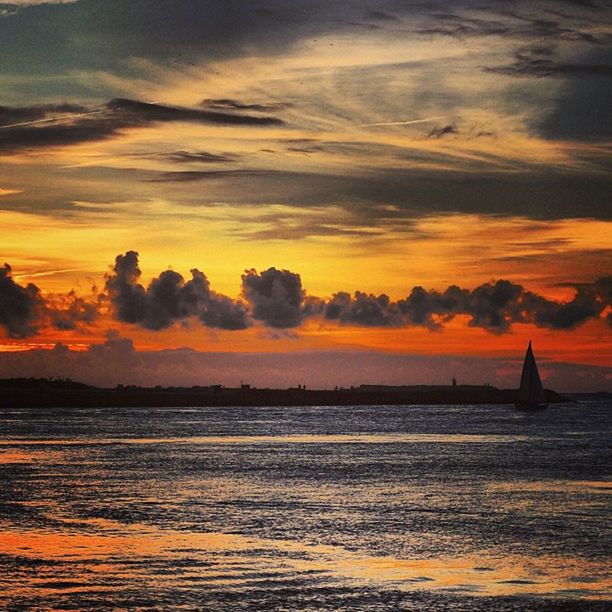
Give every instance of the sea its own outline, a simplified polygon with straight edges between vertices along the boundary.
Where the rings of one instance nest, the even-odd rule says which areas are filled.
[[[469,610],[612,610],[610,503],[611,499],[611,401],[582,400],[529,415],[504,405],[290,407],[5,409],[0,411],[0,610]]]

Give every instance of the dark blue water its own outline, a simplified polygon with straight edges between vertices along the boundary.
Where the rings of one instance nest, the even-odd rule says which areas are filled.
[[[610,576],[611,406],[600,401],[552,407],[538,414],[524,414],[504,406],[91,409],[3,410],[0,419],[0,606],[9,609],[165,609],[414,610],[612,609],[612,582]]]

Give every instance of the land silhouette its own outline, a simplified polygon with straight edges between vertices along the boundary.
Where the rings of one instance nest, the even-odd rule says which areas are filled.
[[[347,388],[321,389],[308,389],[303,385],[284,389],[258,388],[243,383],[238,387],[227,387],[220,385],[181,387],[146,387],[119,385],[113,388],[101,388],[65,379],[26,378],[0,379],[0,407],[95,407],[234,406],[379,405],[428,404],[438,405],[451,404],[513,404],[518,396],[518,389],[501,389],[488,385],[413,385],[409,386],[361,385]],[[547,388],[545,392],[548,403],[561,403],[571,400]]]

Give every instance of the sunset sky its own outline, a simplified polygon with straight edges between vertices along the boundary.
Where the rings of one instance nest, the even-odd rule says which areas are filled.
[[[527,341],[532,339],[545,385],[562,391],[612,389],[611,295],[612,129],[612,3],[598,0],[503,1],[301,0],[87,0],[45,2],[0,2],[0,228],[0,275],[0,376],[66,376],[98,384],[231,384],[328,386],[367,383],[448,383],[454,374],[464,383],[516,386]]]

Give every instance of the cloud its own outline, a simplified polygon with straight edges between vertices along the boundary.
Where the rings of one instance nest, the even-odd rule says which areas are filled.
[[[469,316],[468,326],[481,328],[496,334],[509,332],[513,323],[528,323],[544,328],[564,330],[573,329],[590,319],[599,317],[612,303],[610,293],[612,277],[602,277],[592,284],[578,286],[574,299],[569,302],[556,302],[525,290],[522,286],[505,280],[480,285],[471,291],[452,286],[442,292],[415,287],[405,299],[393,302],[384,294],[377,296],[356,292],[353,297],[343,292],[338,293],[325,303],[324,318],[344,324],[386,327],[421,326],[433,330],[442,328],[444,323],[459,315]]]
[[[0,152],[42,147],[62,146],[110,138],[129,128],[143,128],[157,123],[180,122],[189,122],[220,125],[242,125],[259,126],[282,125],[282,120],[276,117],[216,112],[117,98],[102,106],[89,108],[70,104],[21,107],[0,107]]]
[[[438,139],[449,134],[457,134],[458,130],[454,124],[450,124],[445,126],[436,126],[427,134],[427,138],[433,138]]]
[[[211,98],[203,100],[200,104],[203,107],[216,110],[229,111],[245,111],[264,112],[269,113],[292,107],[292,103],[280,102],[258,103],[246,103],[238,101],[234,99],[222,98]]]
[[[13,124],[22,124],[28,122],[34,122],[42,119],[49,120],[55,116],[78,114],[92,110],[80,105],[64,103],[65,104],[57,104],[35,105],[24,107],[16,107],[0,106],[0,127],[9,126]]]
[[[279,329],[298,327],[307,316],[313,316],[320,311],[321,302],[312,298],[307,298],[305,292],[302,287],[300,275],[286,270],[281,270],[271,267],[260,274],[254,269],[246,271],[242,276],[242,288],[244,296],[251,306],[251,314],[254,319],[262,321],[266,325]]]
[[[435,35],[459,37],[476,36],[509,35],[512,31],[511,26],[498,20],[494,19],[471,18],[461,15],[442,12],[437,12],[430,15],[430,24],[416,29],[417,33],[423,35]]]
[[[52,350],[38,349],[20,352],[0,352],[0,369],[5,377],[65,377],[91,384],[110,387],[120,384],[183,386],[220,384],[235,387],[244,379],[255,386],[285,388],[305,383],[308,388],[330,388],[363,384],[413,385],[426,384],[450,384],[451,378],[456,377],[460,384],[491,384],[503,388],[516,388],[519,380],[524,346],[516,347],[516,357],[503,359],[469,357],[450,354],[433,356],[391,353],[379,351],[326,351],[263,353],[200,352],[189,349],[154,351],[140,351],[135,349],[133,342],[111,330],[103,343],[91,345],[86,351],[74,351],[59,343]],[[540,372],[546,387],[560,391],[598,391],[611,388],[611,368],[540,360]]]
[[[73,291],[65,295],[42,296],[36,285],[21,286],[14,281],[9,264],[0,269],[0,322],[10,337],[21,338],[35,335],[41,327],[49,326],[63,331],[91,326],[100,316],[103,300],[111,304],[111,315],[117,320],[153,330],[162,330],[197,319],[205,327],[227,330],[242,330],[257,320],[267,327],[279,330],[298,328],[308,319],[318,319],[339,324],[380,328],[423,327],[435,332],[457,316],[468,316],[468,327],[481,328],[496,334],[508,333],[516,322],[549,329],[572,330],[585,322],[605,315],[612,326],[612,316],[606,310],[612,307],[612,276],[601,277],[594,282],[575,284],[575,297],[566,303],[550,300],[507,280],[485,283],[471,290],[452,285],[442,292],[417,286],[405,298],[394,301],[384,294],[378,295],[357,291],[353,295],[340,291],[325,299],[307,294],[297,273],[272,267],[260,273],[251,268],[241,276],[244,302],[213,292],[206,275],[194,267],[189,281],[173,270],[166,270],[153,279],[146,288],[140,282],[141,272],[136,251],[130,251],[117,256],[111,273],[106,276],[105,293],[93,299],[79,297]]]
[[[382,11],[375,10],[371,10],[367,12],[367,18],[378,21],[399,22],[400,20],[396,16],[386,13]]]
[[[536,3],[535,13],[529,5],[522,6],[518,3],[513,3],[509,6],[503,2],[492,2],[485,12],[479,6],[481,17],[469,16],[469,6],[463,6],[456,14],[443,11],[434,11],[429,13],[426,24],[415,29],[416,33],[429,36],[450,36],[458,38],[496,36],[501,36],[507,39],[525,40],[534,39],[540,40],[582,42],[580,43],[601,44],[610,41],[610,33],[604,28],[592,27],[604,17],[589,10],[578,10],[579,15],[572,16],[554,10],[554,6],[543,2]],[[571,3],[575,5],[581,4],[585,8],[591,8],[583,3]]]
[[[6,262],[0,270],[0,325],[4,327],[11,338],[22,338],[34,335],[37,331],[42,312],[44,308],[44,302],[37,287],[31,283],[24,287],[17,284],[12,277],[11,267]]]
[[[11,266],[5,263],[0,269],[0,326],[4,327],[9,337],[14,338],[24,338],[36,335],[41,327],[49,326],[61,330],[71,330],[92,324],[99,316],[98,306],[95,302],[78,297],[73,291],[66,295],[55,295],[44,298],[36,285],[29,283],[25,286],[21,286],[13,280]]]
[[[82,324],[89,325],[93,324],[99,317],[99,303],[78,296],[73,290],[66,295],[46,296],[46,309],[50,325],[56,329],[65,331],[79,328]]]
[[[325,319],[338,321],[345,324],[381,327],[399,326],[403,325],[404,321],[397,304],[390,301],[389,297],[384,294],[377,296],[360,292],[356,292],[353,298],[347,292],[338,292],[325,304],[324,315]]]
[[[237,155],[228,153],[218,154],[205,151],[188,151],[178,150],[164,155],[163,157],[168,160],[173,162],[180,163],[229,163],[237,161]]]
[[[267,175],[268,171],[260,170],[239,169],[241,170],[219,170],[197,171],[179,171],[163,172],[153,178],[149,179],[149,182],[171,183],[193,182],[203,180],[221,179],[233,177],[244,177],[260,175]]]
[[[553,107],[547,115],[534,122],[535,131],[545,138],[580,141],[609,141],[612,136],[612,112],[609,104],[612,94],[612,50],[597,50],[586,57],[578,64],[571,65],[572,72],[565,72],[563,76],[581,78],[567,78],[561,87],[561,92],[555,97]],[[606,155],[600,162],[605,162],[610,156]]]
[[[143,58],[153,61],[162,61],[181,66],[254,54],[262,56],[287,50],[303,37],[338,28],[341,23],[338,18],[347,10],[343,7],[337,8],[322,0],[311,1],[306,12],[301,5],[281,0],[272,0],[263,11],[257,3],[239,2],[228,4],[226,0],[155,0],[81,0],[70,4],[42,4],[22,8],[0,20],[0,38],[3,42],[3,52],[0,56],[0,72],[32,75],[47,74],[51,66],[55,74],[68,74],[81,70],[89,71],[106,70],[137,78],[139,69],[130,65],[129,58]]]
[[[140,122],[150,123],[159,122],[186,121],[227,125],[282,125],[283,121],[277,117],[237,114],[211,111],[175,106],[170,106],[127,99],[118,98],[110,101],[106,107],[122,116],[128,122],[136,125]]]
[[[515,52],[515,60],[512,64],[485,68],[486,71],[510,76],[553,77],[591,76],[612,77],[612,65],[608,62],[595,63],[585,62],[564,62],[556,60],[552,57],[553,49],[549,46],[536,45],[525,49],[520,49]]]
[[[105,287],[116,317],[120,321],[139,325],[148,329],[157,330],[165,329],[176,323],[183,323],[192,318],[196,318],[207,327],[231,330],[244,329],[249,325],[246,309],[242,303],[213,292],[205,275],[197,269],[191,269],[192,278],[188,282],[179,274],[171,270],[166,270],[152,280],[146,289],[138,282],[142,272],[138,266],[138,252],[129,251],[122,255],[117,255],[112,273],[107,275]]]

